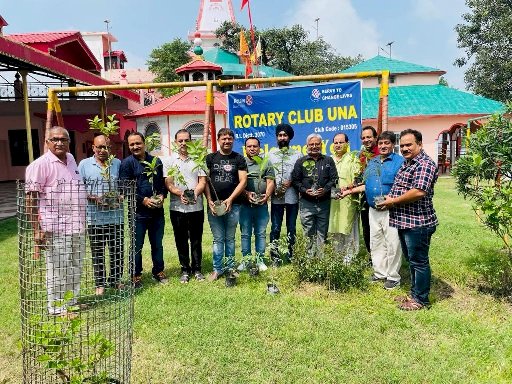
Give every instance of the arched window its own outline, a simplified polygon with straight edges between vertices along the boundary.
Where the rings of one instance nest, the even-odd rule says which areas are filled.
[[[156,123],[152,122],[147,125],[146,125],[144,134],[145,136],[146,137],[152,134],[157,133],[160,138],[160,143],[161,141],[161,132],[159,127]],[[161,145],[159,145],[159,146],[155,148],[155,150],[159,150],[161,149]]]
[[[185,129],[190,133],[192,140],[202,139],[203,135],[204,128],[204,124],[196,122],[187,126]]]
[[[203,81],[204,79],[203,73],[199,72],[194,72],[192,76],[192,80],[195,81]]]

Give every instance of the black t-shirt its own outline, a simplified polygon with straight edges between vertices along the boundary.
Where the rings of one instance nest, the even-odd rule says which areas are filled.
[[[211,184],[217,193],[219,200],[226,200],[233,192],[239,183],[238,170],[247,171],[247,165],[243,156],[235,152],[232,152],[228,155],[222,155],[219,151],[208,155],[206,159],[206,164],[210,172]],[[235,204],[240,204],[242,201],[240,194],[234,201]],[[212,189],[211,196],[215,201],[215,194]]]

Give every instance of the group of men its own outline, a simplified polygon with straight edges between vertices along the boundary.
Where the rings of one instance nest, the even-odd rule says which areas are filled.
[[[295,132],[289,124],[278,124],[275,131],[278,148],[271,150],[267,158],[260,157],[260,140],[253,136],[245,140],[246,157],[233,151],[234,133],[226,127],[217,132],[219,150],[206,156],[206,170],[190,158],[187,147],[192,138],[187,130],[179,130],[175,136],[176,152],[161,160],[146,152],[144,135],[133,131],[127,139],[131,155],[121,161],[115,159],[106,163],[110,153],[109,139],[102,135],[96,136],[93,145],[94,156],[82,161],[78,168],[69,150],[69,133],[61,127],[50,128],[46,141],[49,151],[29,166],[26,174],[27,190],[32,209],[35,243],[47,248],[46,257],[47,269],[55,271],[47,274],[49,313],[61,313],[66,308],[54,305],[68,289],[78,294],[80,280],[66,278],[71,267],[74,276],[79,276],[82,260],[76,260],[73,249],[79,247],[83,253],[85,234],[90,238],[97,295],[102,295],[107,284],[120,289],[124,256],[121,238],[124,228],[121,196],[117,205],[105,212],[103,194],[95,185],[105,178],[105,167],[109,168],[108,185],[117,180],[136,180],[136,192],[134,268],[130,272],[134,286],[142,287],[142,250],[146,233],[150,240],[153,278],[160,283],[166,283],[162,242],[165,225],[163,199],[169,194],[170,217],[181,269],[180,282],[187,283],[192,277],[202,282],[202,239],[205,205],[213,239],[213,269],[209,280],[217,280],[228,269],[235,269],[235,230],[240,223],[242,260],[237,269],[244,270],[249,259],[254,260],[260,269],[265,269],[264,256],[267,248],[266,227],[271,220],[270,242],[280,240],[283,218],[286,217],[287,259],[292,259],[299,211],[304,234],[309,238],[311,255],[320,251],[329,234],[341,244],[349,238],[355,249],[345,249],[347,263],[358,249],[358,221],[353,204],[332,204],[346,200],[346,196],[364,192],[368,209],[360,211],[365,243],[371,255],[374,272],[371,281],[384,281],[384,288],[392,289],[400,285],[401,252],[409,262],[411,277],[411,296],[398,298],[400,309],[417,310],[427,306],[430,287],[429,244],[437,224],[432,202],[433,190],[437,177],[437,166],[423,151],[421,133],[413,130],[403,131],[400,136],[400,149],[403,157],[394,153],[395,135],[386,131],[377,137],[374,127],[365,127],[362,132],[363,149],[359,160],[354,162],[348,149],[348,137],[342,133],[334,137],[334,156],[323,155],[321,135],[311,133],[306,140],[307,155],[289,145]],[[49,197],[55,195],[59,179],[87,185],[78,195],[76,208],[67,212],[70,217],[63,230],[57,229],[60,218],[53,216]],[[104,267],[105,247],[109,248],[111,263],[108,279]],[[183,178],[165,176],[172,167],[178,169]],[[336,222],[348,211],[348,217],[341,226]],[[185,196],[185,190],[193,190],[193,198]],[[152,172],[148,172],[147,164],[153,164]],[[251,245],[254,236],[254,253]]]

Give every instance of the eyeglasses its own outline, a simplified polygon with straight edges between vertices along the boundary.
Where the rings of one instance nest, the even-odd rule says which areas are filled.
[[[94,145],[95,148],[99,150],[110,150],[111,148],[110,146],[100,145],[98,146]]]
[[[67,138],[49,138],[48,141],[54,144],[60,143],[65,144],[69,143],[70,140]]]

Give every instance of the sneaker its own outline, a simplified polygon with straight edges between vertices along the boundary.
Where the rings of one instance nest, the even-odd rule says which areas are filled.
[[[261,261],[257,263],[257,266],[260,272],[261,270],[262,272],[267,270],[268,268],[263,261]]]
[[[204,281],[205,279],[204,275],[200,272],[196,272],[194,276],[197,282],[198,281]]]
[[[395,289],[396,288],[400,286],[400,281],[388,280],[386,280],[384,284],[384,289],[389,290]]]
[[[238,271],[242,271],[246,270],[247,267],[245,263],[243,261],[242,264],[241,262],[237,268]]]
[[[376,283],[380,282],[387,281],[386,278],[380,278],[373,274],[370,278],[370,283]]]
[[[142,281],[142,277],[139,275],[132,277],[132,282],[135,289],[139,289],[143,287]]]
[[[162,284],[166,284],[168,281],[168,280],[163,271],[155,275],[153,275],[153,279],[155,279],[158,283]]]
[[[189,282],[189,276],[188,274],[184,272],[184,274],[183,272],[180,278],[180,283],[184,284]]]
[[[221,276],[220,272],[214,271],[209,275],[209,281],[214,281],[218,280]]]

